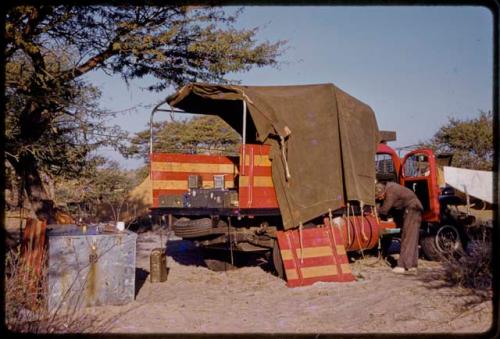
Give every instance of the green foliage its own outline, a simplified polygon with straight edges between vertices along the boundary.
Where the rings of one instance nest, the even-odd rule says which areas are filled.
[[[422,145],[432,148],[437,153],[449,153],[453,154],[452,162],[451,166],[458,167],[481,170],[492,170],[493,166],[494,145],[493,140],[493,117],[491,112],[480,112],[479,117],[471,119],[461,120],[450,117],[447,124],[441,127],[431,140]]]
[[[134,186],[136,182],[132,173],[122,170],[116,162],[110,162],[96,168],[94,175],[72,180],[59,180],[57,184],[56,195],[56,199],[61,202],[65,201],[70,202],[92,202],[99,203],[103,201],[115,202],[121,200],[122,196],[127,194]]]
[[[128,193],[144,179],[140,176],[138,171],[132,170],[133,171],[122,170],[117,163],[111,161],[97,167],[92,175],[85,176],[77,179],[67,180],[61,179],[57,182],[55,191],[56,201],[61,203],[65,202],[75,205],[89,213],[92,218],[96,219],[98,212],[102,206],[111,208],[115,218],[119,215],[121,209],[126,200]],[[72,211],[78,214],[82,211]]]
[[[12,87],[7,89],[6,114],[5,119],[6,127],[5,134],[8,159],[15,161],[19,159],[26,153],[32,154],[36,160],[39,169],[44,172],[56,176],[78,177],[91,166],[95,160],[91,152],[102,146],[118,146],[127,135],[117,126],[107,126],[105,121],[116,114],[101,110],[98,106],[98,100],[101,94],[98,89],[75,79],[63,90],[54,89],[52,95],[56,97],[52,101],[53,112],[43,111],[39,120],[31,121],[37,117],[24,114],[26,107],[33,99],[31,95]],[[19,65],[18,60],[11,60],[7,65],[6,80],[11,83],[23,76],[18,72],[14,72]],[[50,120],[36,127],[45,114],[50,116]]]
[[[154,152],[201,154],[199,153],[219,154],[233,154],[237,153],[241,138],[239,134],[220,118],[216,116],[201,116],[188,120],[170,121],[166,121],[154,124],[153,129]],[[143,158],[147,161],[149,153],[149,142],[150,130],[145,130],[136,134],[132,139],[128,155]]]
[[[135,177],[138,182],[141,182],[149,176],[150,169],[149,165],[144,165],[134,170],[134,173]]]

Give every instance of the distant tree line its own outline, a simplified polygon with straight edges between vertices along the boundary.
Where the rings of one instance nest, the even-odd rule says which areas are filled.
[[[212,154],[236,155],[241,137],[236,131],[223,120],[217,116],[197,116],[191,119],[176,120],[159,122],[153,124],[153,143],[155,152],[199,154],[207,153]],[[147,163],[149,151],[150,130],[148,129],[135,134],[130,141],[130,145],[127,155],[138,158],[143,158]]]

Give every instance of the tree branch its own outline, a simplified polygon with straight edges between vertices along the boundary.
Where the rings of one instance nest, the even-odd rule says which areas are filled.
[[[121,37],[131,32],[134,29],[128,28],[123,28],[118,30],[115,38],[109,43],[107,48],[102,52],[90,58],[85,62],[79,66],[72,69],[66,71],[61,74],[60,79],[66,81],[74,79],[86,73],[103,64],[106,60],[120,52],[120,48],[115,48],[115,44],[119,42]]]
[[[27,23],[23,30],[23,36],[26,37],[34,34],[35,29],[38,25],[40,23],[48,16],[52,13],[53,13],[53,7],[51,6],[40,6],[39,9],[33,9],[29,16],[28,22]]]

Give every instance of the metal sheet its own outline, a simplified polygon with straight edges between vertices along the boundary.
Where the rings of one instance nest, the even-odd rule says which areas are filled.
[[[65,226],[54,226],[47,232],[48,240],[48,308],[50,312],[59,309],[71,311],[84,307],[104,305],[120,305],[128,303],[134,300],[135,290],[136,244],[137,235],[127,230],[122,232],[106,233],[98,231],[96,225],[88,227],[85,234],[77,225],[69,225]]]

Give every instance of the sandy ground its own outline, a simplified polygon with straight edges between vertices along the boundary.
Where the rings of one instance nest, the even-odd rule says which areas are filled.
[[[137,246],[137,291],[136,300],[128,305],[96,307],[87,311],[96,314],[109,332],[120,333],[422,333],[477,333],[487,331],[492,323],[492,301],[476,302],[465,290],[448,287],[440,280],[430,277],[440,270],[440,264],[423,260],[419,261],[419,273],[415,276],[402,276],[391,273],[388,266],[374,257],[358,260],[351,264],[358,281],[347,283],[317,283],[311,286],[287,289],[285,282],[258,266],[242,268],[225,272],[213,272],[204,267],[198,250],[189,242],[173,237],[169,239],[167,248],[169,273],[167,282],[151,284],[149,280],[149,253],[161,244],[159,235],[152,232],[139,234]]]

